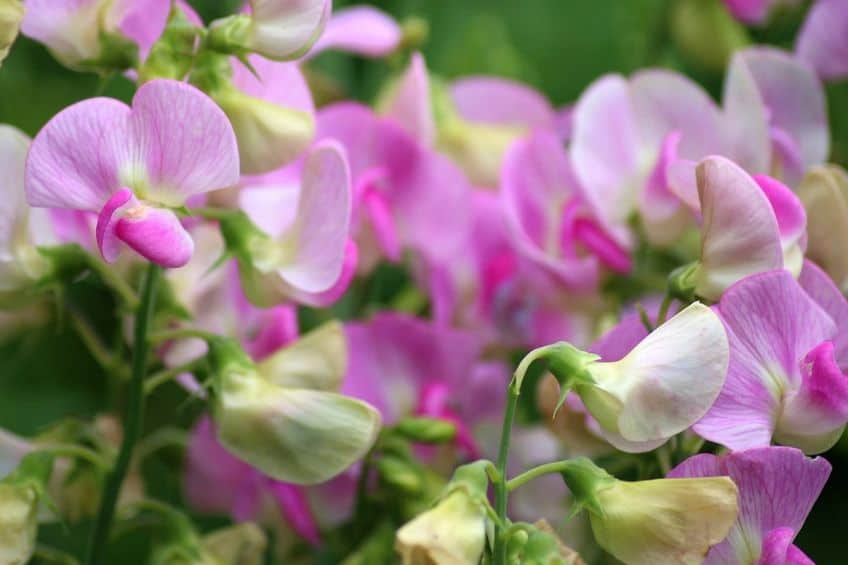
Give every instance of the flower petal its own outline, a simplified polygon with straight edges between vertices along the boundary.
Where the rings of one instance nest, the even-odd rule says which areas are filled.
[[[161,207],[141,206],[124,208],[121,217],[115,225],[115,235],[139,254],[150,261],[167,268],[176,268],[184,266],[191,258],[194,248],[194,242],[173,211]]]
[[[277,60],[294,59],[306,53],[319,37],[330,15],[332,4],[330,0],[250,0],[252,18],[247,47],[266,57]]]
[[[426,146],[431,146],[434,142],[436,134],[436,129],[430,96],[429,76],[424,59],[420,53],[415,53],[411,58],[409,66],[397,83],[390,102],[384,112],[385,115],[395,120],[402,126],[418,141]]]
[[[121,187],[118,177],[121,166],[131,162],[132,151],[130,145],[130,108],[117,100],[106,98],[93,98],[75,104],[65,109],[51,119],[36,136],[32,144],[27,161],[25,182],[28,202],[32,206],[66,208],[98,212],[115,190]]]
[[[320,292],[329,289],[340,277],[344,261],[345,247],[349,231],[351,207],[351,189],[350,172],[344,150],[338,143],[323,141],[316,145],[307,156],[303,171],[302,186],[295,223],[282,235],[281,242],[292,254],[277,271],[285,281],[298,289],[309,292]]]
[[[723,95],[724,115],[729,157],[747,171],[754,173],[768,173],[771,162],[771,150],[769,120],[769,111],[761,94],[754,76],[740,52],[731,59],[725,78]]]
[[[261,375],[278,385],[293,388],[306,388],[316,390],[335,391],[339,388],[347,366],[347,344],[342,325],[336,322],[328,322],[266,358],[257,367]]]
[[[321,36],[306,56],[306,60],[326,50],[338,50],[368,57],[381,57],[389,54],[396,50],[400,44],[403,34],[401,28],[393,18],[381,10],[371,6],[361,5],[340,9],[331,16]]]
[[[761,189],[748,174],[730,160],[720,157],[709,157],[701,162],[696,170],[703,217],[701,256],[696,289],[698,295],[716,301],[723,291],[735,282],[751,274],[777,269],[783,267],[783,254],[778,224],[769,202]]]
[[[834,344],[836,360],[843,371],[848,370],[848,302],[845,297],[839,290],[829,276],[815,264],[809,261],[805,261],[798,281],[805,291],[836,323],[837,331],[832,340]]]
[[[827,80],[836,80],[848,76],[848,5],[842,0],[817,0],[808,13],[796,40],[796,52],[798,57],[813,67],[821,78]]]
[[[462,118],[470,121],[498,125],[553,129],[557,117],[555,111],[548,101],[541,93],[522,83],[494,76],[469,76],[453,82],[450,86],[450,92],[453,102]]]
[[[153,80],[140,87],[133,99],[129,126],[133,137],[133,161],[119,163],[123,185],[131,187],[140,198],[171,206],[180,206],[191,195],[229,187],[237,183],[239,176],[239,160],[235,134],[225,114],[209,97],[190,85],[172,80]]]

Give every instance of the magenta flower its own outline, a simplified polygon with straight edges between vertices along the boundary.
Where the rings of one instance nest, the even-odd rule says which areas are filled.
[[[736,452],[721,456],[702,454],[689,458],[669,473],[669,478],[729,476],[738,487],[739,515],[727,538],[721,543],[711,548],[704,561],[704,565],[812,565],[813,563],[793,542],[826,482],[831,470],[830,464],[822,458],[809,458],[797,449],[785,447],[765,447]]]
[[[164,29],[171,5],[170,0],[27,0],[25,14],[21,29],[23,34],[46,45],[62,63],[72,68],[103,63],[115,54],[107,51],[116,48],[116,37],[134,43],[138,49],[139,58],[143,60]],[[111,45],[105,44],[104,39],[111,39]]]
[[[171,208],[182,207],[190,196],[230,186],[238,182],[238,155],[232,127],[221,110],[208,98],[193,87],[174,81],[158,80],[147,83],[138,90],[130,107],[109,98],[94,98],[76,104],[62,111],[49,122],[34,139],[27,162],[25,182],[28,202],[33,206],[89,211],[98,214],[96,238],[102,256],[108,263],[116,260],[124,243],[149,261],[168,267],[179,267],[189,261],[194,243]]]
[[[464,243],[468,228],[470,188],[461,172],[446,158],[421,146],[390,119],[377,117],[369,108],[353,103],[339,103],[319,111],[317,139],[333,138],[344,146],[349,159],[353,186],[353,206],[351,231],[359,247],[361,271],[368,272],[381,257],[398,262],[402,250],[409,250],[434,262],[450,256]]]
[[[458,429],[457,442],[472,457],[479,453],[471,428],[480,421],[496,420],[502,406],[508,371],[499,363],[479,363],[483,344],[473,333],[443,327],[405,315],[387,312],[378,315],[369,321],[349,323],[345,327],[349,349],[349,365],[341,390],[344,394],[365,400],[379,410],[387,426],[406,416],[419,415],[444,419],[455,423]]]
[[[796,40],[796,55],[811,66],[823,80],[839,80],[848,76],[848,4],[840,0],[817,0],[809,12]]]
[[[838,327],[832,313],[825,311],[786,271],[774,271],[745,278],[727,290],[715,308],[726,328],[731,348],[731,359],[726,383],[714,405],[694,429],[701,436],[736,450],[767,445],[773,440],[800,448],[809,453],[824,452],[838,440],[848,419],[848,380],[842,371],[847,359],[837,357],[834,342],[844,343],[843,328]],[[842,298],[839,303],[843,314],[845,306]],[[805,269],[816,269],[808,264]]]

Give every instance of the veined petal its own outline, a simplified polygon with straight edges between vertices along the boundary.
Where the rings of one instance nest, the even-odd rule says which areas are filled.
[[[848,371],[848,302],[845,297],[828,275],[815,264],[808,260],[804,264],[798,281],[804,290],[833,320],[836,324],[837,328],[836,334],[832,339],[835,349],[835,356],[841,370]]]
[[[307,156],[303,171],[302,186],[295,223],[281,236],[281,243],[290,254],[278,270],[279,275],[292,286],[307,292],[320,292],[329,289],[340,277],[344,261],[345,247],[349,231],[351,208],[351,189],[350,172],[344,150],[339,144],[323,140]]]
[[[796,41],[796,52],[798,57],[813,67],[821,78],[827,80],[836,80],[848,75],[848,4],[839,0],[817,0],[808,13]]]
[[[209,97],[190,85],[172,80],[153,80],[140,87],[133,99],[129,127],[132,137],[132,160],[119,163],[119,174],[123,185],[131,187],[140,198],[171,206],[181,206],[189,196],[236,185],[239,177],[239,159],[235,135],[229,121],[224,113]]]
[[[701,255],[696,284],[696,294],[712,300],[717,300],[725,289],[737,281],[749,275],[781,268],[783,264],[783,253],[778,223],[769,201],[761,189],[748,174],[730,160],[720,157],[709,157],[701,162],[696,170],[703,217]]]
[[[387,55],[397,49],[401,42],[403,33],[399,25],[390,15],[372,6],[363,5],[344,8],[333,13],[320,37],[304,58],[308,59],[326,50],[338,50],[368,57],[379,57]]]
[[[788,272],[779,270],[748,277],[733,286],[724,293],[717,309],[727,330],[731,349],[731,359],[726,383],[715,403],[707,414],[694,428],[697,433],[712,441],[737,449],[767,445],[770,441],[779,418],[784,395],[798,387],[801,379],[800,362],[806,354],[823,341],[830,339],[836,329],[834,322],[804,291]]]
[[[284,387],[332,391],[339,389],[347,366],[347,344],[342,325],[336,322],[329,322],[310,332],[293,343],[271,355],[257,365],[259,373],[270,381]]]
[[[688,428],[705,414],[721,391],[727,372],[729,353],[727,338],[719,317],[703,304],[694,303],[666,322],[640,342],[634,349],[618,362],[593,364],[587,367],[596,384],[580,386],[578,392],[589,410],[607,431],[616,432],[628,441],[647,442],[665,439]],[[592,393],[596,387],[607,399],[595,397]],[[607,415],[603,413],[611,407],[619,412]],[[594,401],[613,403],[605,406]]]
[[[65,109],[51,119],[34,138],[27,160],[25,182],[28,202],[32,206],[66,208],[98,212],[115,190],[119,189],[119,167],[133,162],[133,151],[130,145],[131,128],[130,121],[131,109],[124,104],[111,98],[93,98],[75,104]]]
[[[775,528],[767,533],[762,545],[762,553],[757,565],[815,565],[815,563],[808,557],[796,546],[791,542],[795,539],[796,532],[790,528]]]

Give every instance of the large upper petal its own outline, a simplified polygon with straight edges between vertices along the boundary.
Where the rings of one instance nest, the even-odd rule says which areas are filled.
[[[585,197],[597,216],[609,227],[623,224],[636,203],[637,192],[634,187],[639,167],[639,136],[628,84],[624,78],[616,75],[609,75],[599,79],[587,88],[576,103],[574,111],[571,156],[576,176],[585,190]]]
[[[782,269],[747,277],[727,290],[716,308],[725,325],[730,342],[731,360],[726,383],[715,403],[707,414],[694,428],[697,433],[712,441],[737,449],[767,445],[770,441],[779,417],[784,391],[797,386],[800,378],[800,362],[809,351],[835,334],[836,327],[830,316],[808,296],[790,274]]]
[[[848,76],[848,3],[841,0],[817,0],[810,10],[796,40],[796,54],[813,68],[823,80],[835,80]]]
[[[414,53],[408,67],[398,80],[384,113],[401,125],[418,141],[428,147],[433,144],[436,136],[436,126],[430,96],[429,76],[424,58],[420,53]]]
[[[210,98],[194,87],[181,82],[169,80],[153,80],[141,86],[133,98],[129,126],[132,138],[132,161],[120,164],[120,181],[133,188],[138,196],[168,205],[182,205],[190,195],[229,187],[237,183],[239,176],[239,159],[235,135],[232,126],[224,113]]]
[[[768,173],[771,160],[771,152],[768,109],[760,93],[754,75],[740,54],[735,54],[729,65],[725,78],[722,98],[727,142],[728,156],[750,173]]]
[[[252,19],[246,47],[266,57],[279,60],[296,58],[306,53],[319,37],[329,17],[332,5],[331,0],[250,0]]]
[[[725,289],[735,282],[751,274],[777,269],[783,267],[783,254],[778,223],[769,201],[762,190],[748,174],[730,160],[720,157],[709,157],[698,165],[696,173],[703,220],[701,239],[701,255],[696,284],[696,291],[699,295],[712,300],[717,300]]]

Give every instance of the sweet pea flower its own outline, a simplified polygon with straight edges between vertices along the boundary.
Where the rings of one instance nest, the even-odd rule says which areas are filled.
[[[31,210],[27,204],[24,189],[24,174],[26,157],[30,144],[29,138],[17,129],[6,125],[0,125],[0,193],[2,197],[0,204],[0,296],[6,293],[23,289],[48,271],[49,265],[38,253],[36,246],[51,243],[54,239],[46,211],[37,209]]]
[[[617,75],[602,76],[585,90],[574,106],[572,139],[570,153],[576,179],[583,188],[585,203],[603,228],[614,237],[620,247],[630,248],[634,242],[627,222],[633,212],[639,211],[648,239],[656,244],[667,245],[675,241],[688,221],[688,214],[671,189],[670,167],[679,160],[700,159],[711,153],[722,153],[725,146],[720,110],[702,88],[682,75],[663,70],[646,70],[635,74],[629,80]]]
[[[558,130],[558,115],[542,95],[526,85],[499,77],[477,76],[465,77],[449,85],[432,83],[422,55],[415,53],[407,69],[380,104],[384,114],[396,121],[425,146],[434,147],[446,154],[463,169],[475,185],[485,187],[497,187],[504,154],[514,141],[535,128],[553,131]],[[487,104],[478,104],[479,100],[487,100]]]
[[[711,548],[704,561],[704,565],[809,565],[813,563],[793,542],[829,476],[832,466],[822,458],[808,458],[799,450],[787,447],[764,447],[738,451],[724,455],[700,454],[687,459],[668,474],[669,478],[729,476],[737,486],[739,494],[739,515],[725,540]]]
[[[848,76],[848,6],[839,0],[817,0],[808,13],[796,40],[796,55],[814,69],[822,80],[835,81]]]
[[[736,450],[767,445],[772,441],[794,446],[810,454],[825,451],[839,439],[848,419],[848,382],[841,369],[846,360],[837,361],[835,344],[844,330],[834,320],[787,272],[780,270],[751,276],[737,283],[725,292],[715,309],[726,327],[731,349],[731,359],[726,383],[714,405],[694,429],[701,436]],[[844,298],[836,302],[844,307]]]
[[[3,0],[0,4],[0,65],[6,57],[12,44],[17,36],[21,22],[24,16],[24,8],[23,3],[18,0]]]
[[[318,114],[316,139],[333,139],[343,145],[349,158],[353,188],[353,203],[351,232],[360,250],[360,272],[369,272],[382,257],[398,262],[403,251],[409,250],[430,261],[439,261],[454,254],[465,241],[469,222],[470,188],[464,176],[448,159],[422,146],[391,120],[377,116],[367,106],[346,102],[325,107]]]
[[[574,174],[569,158],[557,137],[552,133],[540,131],[514,144],[507,153],[502,174],[501,195],[507,222],[519,253],[568,288],[585,291],[596,287],[600,264],[618,273],[627,273],[631,267],[629,253],[610,236],[588,206],[586,196]]]
[[[763,175],[750,176],[735,163],[722,157],[708,157],[698,164],[696,173],[699,201],[697,205],[703,217],[700,259],[691,275],[696,295],[716,301],[728,287],[750,275],[782,268],[796,276],[800,273],[803,260],[803,246],[805,242],[806,215],[799,199],[789,188],[773,178]]]
[[[329,18],[332,7],[331,0],[248,0],[249,9],[244,13],[217,20],[210,24],[209,42],[212,47],[229,54],[242,56],[252,52],[272,60],[294,60],[305,54],[319,38]]]
[[[796,185],[809,167],[824,162],[829,152],[829,133],[823,88],[812,68],[790,54],[771,47],[756,47],[737,52],[731,60],[725,79],[723,96],[725,128],[728,146],[726,154],[746,170],[756,174],[765,173],[782,180],[791,186]]]
[[[457,426],[456,443],[467,453],[475,457],[479,450],[473,436],[473,428],[476,424],[498,419],[508,372],[500,363],[478,361],[482,353],[482,343],[478,336],[470,332],[444,327],[403,314],[387,312],[377,315],[369,321],[347,323],[345,327],[349,350],[349,365],[340,391],[368,402],[379,410],[387,426],[406,416],[417,415],[447,420]]]
[[[25,183],[28,202],[31,206],[80,210],[98,213],[97,243],[104,260],[114,263],[124,243],[149,261],[168,267],[180,267],[190,260],[194,243],[171,208],[182,206],[190,196],[233,185],[238,181],[238,153],[232,128],[221,110],[201,92],[186,84],[167,80],[154,80],[143,85],[134,96],[132,108],[109,98],[95,98],[80,102],[60,112],[39,132],[32,144],[26,166]]]
[[[770,11],[775,7],[781,5],[796,5],[800,3],[799,0],[724,0],[726,7],[735,18],[746,24],[759,25],[764,23]]]
[[[26,0],[26,13],[20,28],[23,34],[46,45],[56,58],[63,64],[73,69],[123,69],[133,66],[139,59],[143,60],[164,29],[171,6],[170,0],[125,0],[117,2],[110,0]]]
[[[559,381],[574,389],[589,413],[598,421],[600,434],[611,444],[622,451],[641,452],[652,450],[697,422],[710,408],[722,389],[727,372],[729,355],[728,339],[719,317],[703,304],[695,302],[651,332],[625,355],[616,361],[607,361],[594,354],[583,352],[564,342],[540,348],[525,357],[516,371],[516,375],[523,375],[535,359],[549,356],[557,362],[550,367],[561,367],[555,373]]]
[[[306,304],[326,306],[338,299],[347,287],[355,271],[358,253],[355,245],[349,241],[352,199],[350,170],[345,150],[336,142],[326,140],[318,143],[306,154],[303,161],[260,177],[242,178],[242,190],[239,196],[239,204],[256,227],[241,234],[230,235],[233,230],[224,227],[229,247],[235,246],[243,290],[253,303],[262,306],[274,305],[290,299]]]
[[[808,237],[806,256],[822,267],[844,292],[848,290],[848,258],[842,251],[842,243],[848,240],[848,175],[845,170],[836,165],[826,165],[812,167],[797,188],[797,194],[804,206],[808,219],[807,231]]]

